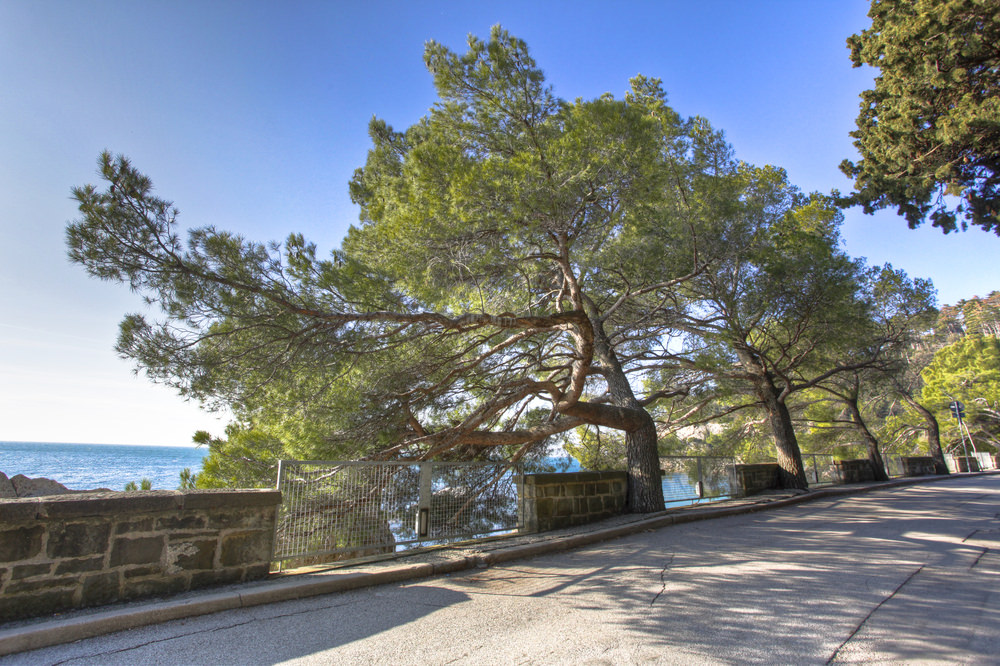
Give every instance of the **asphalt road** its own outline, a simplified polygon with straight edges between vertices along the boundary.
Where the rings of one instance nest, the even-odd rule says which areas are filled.
[[[382,664],[529,664],[715,663],[722,664],[925,663],[1000,664],[1000,476],[980,476],[817,501],[769,511],[674,526],[572,551],[463,573],[191,618],[1,658],[0,666],[15,664]]]

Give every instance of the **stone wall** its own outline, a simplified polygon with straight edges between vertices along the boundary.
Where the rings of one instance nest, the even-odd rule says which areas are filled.
[[[0,499],[0,621],[29,617],[63,610],[181,592],[206,586],[244,581],[268,576],[276,513],[281,496],[276,490],[236,490],[232,491],[158,491],[64,495],[27,499]]]
[[[780,488],[780,470],[778,463],[773,463],[739,464],[735,466],[738,494],[744,496],[753,495],[766,490]]]
[[[524,476],[519,492],[524,529],[529,532],[547,531],[601,520],[624,512],[627,495],[627,476],[624,471],[582,472],[529,474]]]
[[[957,456],[953,456],[955,469],[956,472],[977,472],[981,471],[980,461],[976,458],[972,456]]]
[[[936,463],[934,458],[929,456],[925,456],[918,457],[915,456],[911,457],[901,457],[900,459],[902,470],[902,476],[909,477],[936,474]]]
[[[874,481],[874,474],[870,462],[866,459],[834,460],[835,473],[837,482],[843,484],[858,483]]]

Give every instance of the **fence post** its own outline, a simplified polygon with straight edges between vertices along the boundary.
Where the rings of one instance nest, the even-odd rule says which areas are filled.
[[[271,543],[270,561],[274,562],[280,534],[279,529],[281,525],[281,519],[283,507],[286,500],[283,492],[281,500],[275,508],[274,533]],[[278,463],[276,483],[275,489],[281,491],[285,460],[279,459]],[[277,564],[277,572],[281,572],[283,563],[280,559]]]
[[[418,503],[415,530],[418,537],[424,537],[428,536],[430,529],[430,516],[432,492],[432,481],[433,463],[427,461],[419,463],[419,476]]]

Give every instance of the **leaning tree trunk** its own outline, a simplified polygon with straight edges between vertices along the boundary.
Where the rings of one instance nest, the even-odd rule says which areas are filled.
[[[779,467],[779,481],[782,488],[793,489],[808,489],[808,484],[799,447],[787,406],[781,398],[781,392],[775,384],[770,374],[756,363],[751,363],[757,366],[752,380],[756,395],[764,407],[774,436],[777,460]]]
[[[637,400],[626,375],[600,324],[595,322],[594,329],[595,335],[594,346],[595,356],[602,366],[612,405],[627,413],[629,424],[625,430],[626,459],[628,479],[626,510],[633,513],[644,513],[661,511],[665,508],[662,486],[662,478],[658,450],[658,436],[653,419]]]
[[[925,420],[929,451],[932,458],[934,458],[935,474],[949,474],[947,466],[945,462],[940,442],[940,431],[938,422],[935,415],[914,399],[908,395],[903,394],[904,400]]]
[[[856,397],[846,398],[841,397],[842,401],[847,405],[850,410],[853,424],[866,446],[868,462],[872,470],[874,481],[885,481],[889,480],[884,461],[881,455],[878,441],[868,428],[858,406]]]

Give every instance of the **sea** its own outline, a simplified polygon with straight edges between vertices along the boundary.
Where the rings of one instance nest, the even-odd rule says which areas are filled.
[[[190,446],[115,445],[97,444],[0,441],[0,469],[8,478],[20,474],[33,478],[44,477],[58,482],[71,489],[84,490],[103,488],[122,491],[129,482],[140,483],[143,478],[151,480],[153,490],[176,489],[180,486],[180,472],[189,467],[194,474],[200,470],[203,457],[207,454],[207,449]]]
[[[140,485],[141,479],[150,479],[153,490],[178,489],[180,482],[180,472],[189,467],[194,474],[200,471],[202,460],[208,449],[188,446],[117,445],[0,441],[0,469],[8,478],[20,474],[33,478],[44,477],[58,482],[71,489],[84,490],[103,488],[122,490],[130,481]],[[684,497],[692,497],[693,486],[685,474],[675,474],[664,477],[663,486],[668,505],[691,504],[690,500],[670,501],[672,495],[678,492]],[[544,459],[544,471],[568,472],[579,471],[581,467],[578,461],[568,455]]]
[[[71,489],[86,490],[101,488],[121,490],[130,482],[140,483],[146,477],[152,482],[152,488],[158,490],[179,488],[181,470],[189,467],[194,474],[200,471],[203,457],[208,454],[205,447],[183,446],[117,445],[99,444],[0,441],[0,469],[8,478],[20,474],[33,478],[44,477],[58,482]],[[546,458],[546,471],[578,471],[580,464],[570,456]]]

